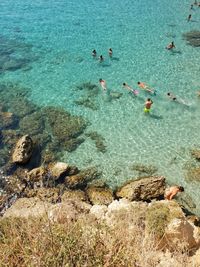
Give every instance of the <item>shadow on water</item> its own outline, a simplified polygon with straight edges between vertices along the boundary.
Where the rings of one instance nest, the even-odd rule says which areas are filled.
[[[171,50],[171,55],[181,54],[183,53],[179,50]]]
[[[176,24],[167,24],[168,26],[173,28],[176,27]]]
[[[150,118],[159,120],[163,119],[163,116],[150,113],[149,116]]]
[[[102,67],[110,67],[112,65],[108,63],[102,63],[104,64],[100,63],[99,66]]]
[[[111,61],[118,61],[121,60],[117,57],[113,57],[112,56]]]

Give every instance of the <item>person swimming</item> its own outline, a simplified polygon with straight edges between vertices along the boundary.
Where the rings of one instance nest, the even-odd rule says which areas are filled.
[[[108,51],[109,55],[109,57],[112,57],[113,53],[112,49],[111,47]]]
[[[170,50],[174,48],[176,48],[173,41],[165,48],[169,50]]]
[[[153,103],[153,101],[149,98],[148,98],[145,103],[144,113],[145,111],[145,113],[149,113],[152,105]]]
[[[138,90],[132,89],[127,83],[123,83],[123,87],[131,92],[135,95],[137,95],[139,93]]]
[[[100,78],[99,81],[100,84],[103,90],[106,91],[107,89],[106,85],[106,81]]]
[[[174,95],[170,92],[168,92],[167,95],[171,100],[176,101],[177,101],[177,99],[175,95]]]
[[[190,13],[187,19],[188,22],[191,20],[192,16]]]
[[[97,56],[97,53],[95,49],[92,51],[92,56],[95,57]]]
[[[155,94],[155,90],[154,90],[147,85],[147,84],[143,82],[139,82],[137,83],[140,88],[146,90],[147,91]]]
[[[103,56],[101,55],[100,54],[99,61],[101,64],[104,60]]]

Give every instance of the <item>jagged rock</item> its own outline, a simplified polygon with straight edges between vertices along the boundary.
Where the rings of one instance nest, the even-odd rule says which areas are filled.
[[[77,174],[76,175],[68,176],[65,179],[65,184],[67,187],[72,189],[77,188],[85,187],[89,181],[93,180],[99,177],[100,173],[98,172],[96,168],[89,168],[85,170],[84,170]]]
[[[31,156],[33,151],[33,142],[30,136],[26,135],[19,139],[15,147],[12,157],[12,161],[15,163],[19,163],[23,164],[27,163]]]
[[[65,163],[61,162],[59,162],[55,163],[52,167],[50,164],[49,168],[48,168],[51,174],[54,179],[54,180],[58,180],[62,175],[66,174],[69,168],[69,165]]]
[[[46,188],[42,187],[44,188],[29,189],[27,188],[24,193],[24,196],[28,198],[33,198],[33,196],[36,200],[40,200],[46,202],[53,203],[57,203],[60,199],[60,195],[59,188]]]
[[[93,205],[109,205],[113,200],[113,194],[112,190],[111,190],[107,188],[91,186],[87,188],[86,193],[87,194],[90,201]]]
[[[122,198],[126,198],[132,201],[135,200],[140,201],[138,200],[142,200],[144,201],[149,200],[163,196],[164,196],[165,186],[165,178],[161,176],[154,176],[150,177],[147,177],[129,181],[122,186],[122,187],[117,190],[116,195],[118,197]]]
[[[65,190],[61,197],[62,202],[67,201],[70,199],[82,201],[87,201],[87,197],[85,192],[81,190]]]
[[[47,171],[46,170],[45,168],[41,166],[42,167],[35,168],[28,172],[26,178],[27,176],[27,181],[34,182],[32,183],[36,182],[40,182],[42,183]]]

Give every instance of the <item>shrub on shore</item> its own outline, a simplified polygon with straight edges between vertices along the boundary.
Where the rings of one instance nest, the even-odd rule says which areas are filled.
[[[164,254],[158,250],[158,244],[152,236],[145,237],[144,225],[142,222],[144,215],[142,211],[136,215],[135,211],[132,217],[131,214],[123,213],[122,216],[125,216],[123,221],[117,223],[111,227],[99,222],[92,216],[88,216],[75,222],[66,222],[62,224],[52,223],[46,218],[29,218],[29,220],[13,218],[4,218],[0,220],[0,266],[18,266],[22,267],[29,266],[43,266],[47,267],[54,266],[83,267],[81,266],[94,267],[108,266],[115,267],[127,266],[136,267],[149,267],[158,266]],[[173,266],[188,266],[189,258],[185,252],[177,247],[177,251],[169,256],[170,261],[173,261]]]

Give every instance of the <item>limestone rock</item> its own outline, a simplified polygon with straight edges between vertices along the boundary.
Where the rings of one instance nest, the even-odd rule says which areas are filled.
[[[192,150],[191,152],[192,158],[193,156],[196,160],[200,161],[200,150],[196,149],[197,150]]]
[[[175,248],[177,244],[177,240],[180,242],[184,242],[188,249],[195,249],[200,247],[200,235],[197,227],[192,224],[185,219],[182,219],[174,218],[168,225],[165,231],[165,238],[170,246],[174,248]]]
[[[40,166],[40,167],[32,169],[32,170],[27,173],[27,180],[31,182],[42,182],[44,177],[45,177],[46,171],[44,167]]]
[[[26,136],[21,137],[18,141],[15,147],[12,157],[12,161],[15,163],[19,163],[23,164],[27,163],[31,156],[33,151],[33,142],[30,136],[28,135],[24,135]]]
[[[48,211],[48,216],[51,222],[64,223],[67,221],[74,221],[89,213],[91,206],[91,205],[84,202],[78,201],[69,200],[69,201],[57,204],[51,207]]]
[[[56,163],[51,167],[49,169],[51,173],[51,174],[54,178],[54,180],[58,180],[61,176],[67,173],[69,167],[68,164],[62,162],[58,162]]]
[[[61,198],[62,202],[68,201],[70,199],[82,201],[87,201],[87,197],[84,191],[80,190],[65,190]]]
[[[101,220],[104,219],[105,215],[107,211],[107,206],[105,205],[93,205],[91,209],[90,208],[90,213],[94,215],[97,219]]]
[[[118,197],[123,198],[123,197],[128,199],[132,201],[137,200],[135,201],[144,200],[142,201],[150,200],[156,198],[158,198],[164,195],[165,187],[165,178],[161,176],[154,176],[150,177],[142,178],[136,180],[132,180],[126,183],[122,187],[117,190],[116,195]]]
[[[106,205],[110,204],[113,200],[113,194],[112,190],[108,189],[109,188],[97,187],[92,186],[88,188],[87,188],[86,192],[89,198],[90,202],[94,205]]]
[[[60,199],[59,190],[58,188],[47,188],[41,187],[43,188],[28,189],[27,187],[24,193],[24,197],[25,196],[28,198],[35,198],[35,200],[38,200],[51,203],[57,203],[59,200]]]
[[[4,217],[19,217],[23,218],[34,217],[39,217],[44,216],[49,208],[50,208],[51,205],[52,204],[41,201],[39,201],[34,198],[20,198],[8,209],[6,211],[4,215]]]

